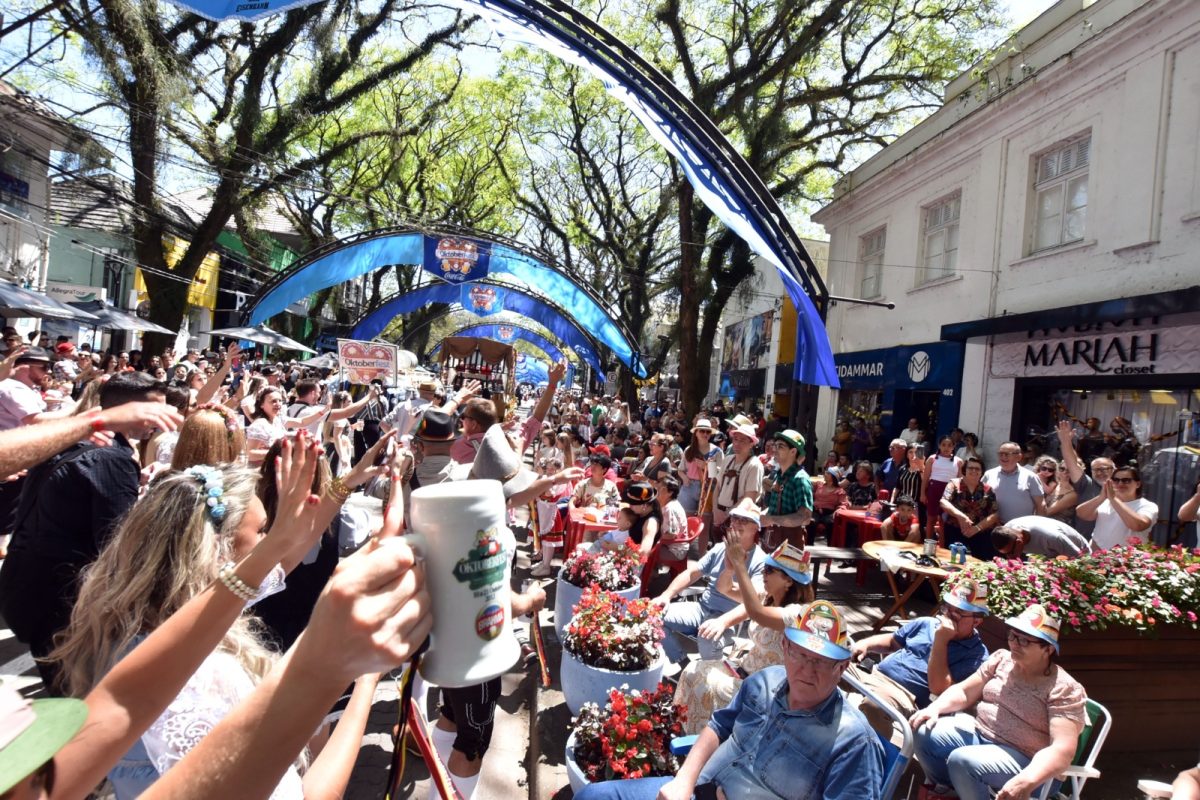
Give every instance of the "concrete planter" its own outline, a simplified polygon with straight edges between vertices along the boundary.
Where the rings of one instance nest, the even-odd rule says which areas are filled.
[[[573,615],[574,606],[578,603],[582,596],[584,589],[567,582],[560,571],[556,584],[556,590],[554,612],[554,625],[557,638],[560,643],[564,640],[565,630]],[[640,596],[641,586],[640,582],[629,589],[613,592],[628,600],[636,599]]]
[[[657,687],[666,662],[665,655],[659,647],[659,656],[649,669],[634,672],[610,670],[586,665],[567,649],[563,647],[560,671],[560,681],[567,705],[573,715],[578,714],[583,705],[589,702],[596,702],[602,709],[608,701],[610,689],[628,685],[629,691],[653,692]]]
[[[590,784],[584,772],[576,762],[574,752],[576,737],[573,731],[568,738],[565,749],[564,760],[569,783],[572,793],[577,795],[584,787]]]

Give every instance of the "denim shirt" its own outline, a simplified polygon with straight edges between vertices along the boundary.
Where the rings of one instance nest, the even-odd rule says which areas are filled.
[[[884,776],[882,746],[862,715],[846,703],[843,693],[837,689],[815,710],[789,710],[786,670],[783,666],[772,666],[748,676],[729,706],[716,712],[707,725],[722,742],[701,773],[698,783],[716,782],[728,797],[740,800],[803,800],[844,798],[848,800],[879,800]]]

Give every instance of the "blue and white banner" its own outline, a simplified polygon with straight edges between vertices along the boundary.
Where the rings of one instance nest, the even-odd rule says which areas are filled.
[[[488,245],[466,237],[435,237],[425,236],[424,241],[424,254],[422,266],[425,271],[449,283],[460,284],[481,279],[487,276],[489,270],[490,250]]]
[[[504,310],[505,289],[490,284],[474,283],[462,284],[460,303],[464,309],[479,316],[487,316]]]

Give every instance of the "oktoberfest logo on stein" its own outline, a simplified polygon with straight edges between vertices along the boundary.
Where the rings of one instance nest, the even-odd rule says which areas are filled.
[[[495,529],[477,532],[475,544],[464,559],[460,559],[453,571],[454,576],[461,582],[468,584],[473,591],[495,583],[502,578],[507,563],[508,555],[499,542]]]

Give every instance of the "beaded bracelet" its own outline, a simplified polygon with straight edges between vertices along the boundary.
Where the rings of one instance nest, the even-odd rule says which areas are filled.
[[[257,592],[236,574],[234,562],[228,562],[219,570],[218,577],[223,586],[241,600],[248,602],[256,596]]]
[[[334,477],[331,481],[327,490],[327,493],[332,499],[340,504],[344,504],[351,495],[353,490],[345,484],[343,480],[339,477]]]

